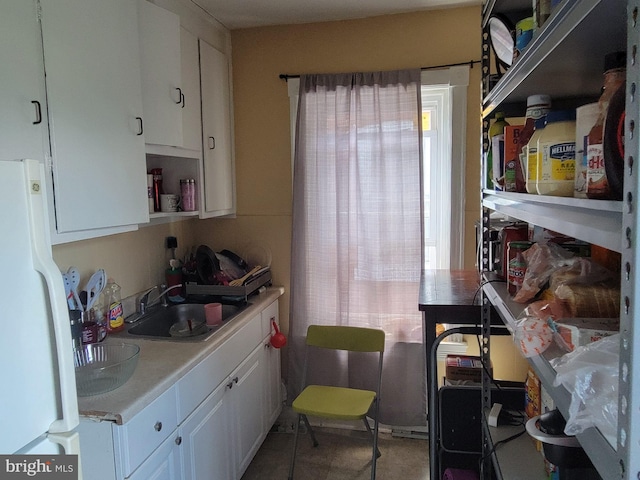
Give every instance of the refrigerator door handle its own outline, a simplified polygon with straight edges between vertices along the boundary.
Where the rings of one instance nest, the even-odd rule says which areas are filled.
[[[52,257],[49,238],[48,219],[45,209],[44,168],[39,162],[32,160],[24,160],[26,172],[29,209],[29,220],[31,224],[31,243],[33,255],[34,267],[45,279],[49,292],[59,372],[59,383],[61,402],[61,417],[53,422],[49,429],[49,433],[70,432],[79,424],[79,417],[71,332],[64,287],[61,274]]]
[[[47,439],[52,442],[61,445],[67,455],[78,455],[78,480],[82,480],[82,474],[80,454],[80,440],[79,435],[76,431],[71,433],[67,432],[65,433],[48,434]]]

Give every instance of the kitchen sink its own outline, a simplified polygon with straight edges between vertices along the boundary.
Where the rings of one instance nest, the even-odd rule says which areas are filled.
[[[215,326],[206,325],[204,309],[204,304],[191,303],[166,306],[155,306],[139,320],[128,328],[127,334],[138,337],[152,338],[173,341],[204,341],[230,323],[232,319],[248,307],[250,303],[240,305],[228,304],[222,304],[222,324]],[[190,323],[194,328],[185,328]]]

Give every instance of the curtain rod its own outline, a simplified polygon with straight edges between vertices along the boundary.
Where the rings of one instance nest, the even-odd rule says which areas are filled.
[[[473,60],[466,62],[453,63],[431,66],[425,67],[421,67],[421,70],[437,69],[465,65],[469,65],[470,68],[473,68],[473,65],[482,62],[479,60]],[[300,74],[279,74],[279,78],[287,81],[291,78],[300,78]]]

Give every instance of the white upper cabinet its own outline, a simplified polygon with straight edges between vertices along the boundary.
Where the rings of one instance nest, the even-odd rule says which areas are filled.
[[[0,64],[4,66],[0,70],[0,103],[3,113],[0,117],[0,160],[28,158],[44,161],[44,152],[48,150],[48,138],[46,112],[46,102],[42,58],[41,36],[37,18],[37,6],[35,2],[22,0],[3,0],[0,18]]]
[[[183,147],[192,150],[201,151],[202,145],[201,112],[199,63],[198,40],[197,36],[185,29],[181,27],[180,32],[182,83],[184,98],[182,113],[183,139]]]
[[[44,54],[55,203],[56,233],[75,232],[138,224],[148,222],[140,76],[137,6],[129,0],[41,0],[41,25]],[[86,238],[100,234],[86,234]]]
[[[202,217],[207,217],[231,214],[235,213],[235,171],[233,158],[230,84],[229,75],[230,70],[227,56],[200,39],[200,63],[202,110],[204,184],[204,207],[201,212]]]
[[[143,109],[145,117],[145,126],[144,137],[147,144],[183,146],[182,108],[190,99],[185,98],[182,90],[181,77],[180,16],[143,0],[138,0],[139,15],[140,59],[142,75]]]

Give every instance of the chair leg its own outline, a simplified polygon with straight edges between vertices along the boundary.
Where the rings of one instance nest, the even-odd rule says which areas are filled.
[[[294,429],[294,436],[293,447],[290,465],[288,480],[293,480],[293,473],[294,469],[298,437],[300,420],[302,415],[298,414]]]
[[[374,420],[373,443],[372,461],[371,474],[371,480],[376,480],[376,465],[377,457],[381,455],[378,449],[378,436],[379,424],[378,420],[379,416],[379,397],[376,397],[375,402],[375,415]],[[366,422],[366,416],[365,419]]]
[[[366,417],[363,420],[364,424],[372,439],[372,442],[374,442],[376,450],[376,458],[379,458],[381,455],[381,453],[377,447],[376,436],[370,426],[368,421]]]
[[[302,414],[301,416],[304,422],[312,440],[313,446],[317,447],[319,444],[316,438],[313,430],[310,424],[306,415]]]
[[[378,421],[376,417],[374,427],[374,437],[373,448],[372,461],[371,476],[371,480],[376,480],[376,465],[377,457],[382,456],[378,448]]]

